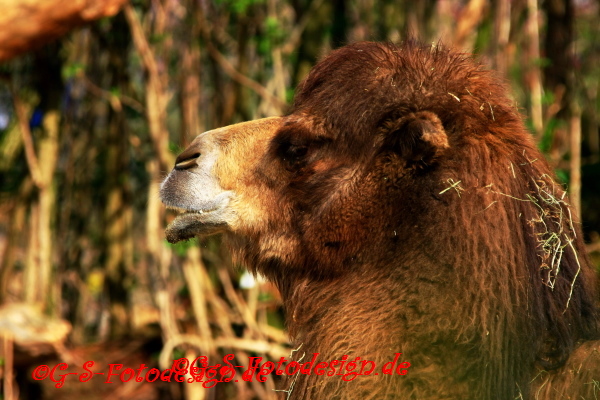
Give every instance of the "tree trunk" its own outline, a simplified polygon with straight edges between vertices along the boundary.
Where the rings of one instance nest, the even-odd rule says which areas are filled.
[[[116,14],[120,8],[127,0],[66,1],[62,0],[0,0],[0,48],[0,61],[6,60],[33,49],[40,47],[44,44],[64,34],[73,28],[97,19]]]

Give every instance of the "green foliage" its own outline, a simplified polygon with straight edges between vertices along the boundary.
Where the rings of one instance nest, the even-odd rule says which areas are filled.
[[[112,18],[104,17],[106,18],[102,18],[95,23],[97,23],[100,30],[105,31],[109,31],[112,25]]]
[[[543,91],[541,102],[542,100],[542,104],[546,106],[554,104],[555,100],[555,96],[553,92],[549,91],[545,91],[544,93]]]
[[[171,152],[173,154],[178,154],[183,150],[179,144],[173,141],[169,141],[169,152]]]
[[[178,348],[173,349],[172,358],[174,360],[180,359],[185,357],[185,353],[182,349]]]
[[[149,37],[149,42],[152,44],[158,44],[163,42],[171,37],[171,34],[169,33],[164,33],[160,34],[154,34]]]
[[[295,90],[293,88],[289,88],[287,89],[286,90],[286,102],[289,104],[291,104],[293,100],[295,94]]]
[[[484,51],[488,46],[488,45],[492,40],[493,31],[492,20],[485,20],[479,27],[476,38],[474,46],[475,52],[479,53]]]
[[[258,301],[262,302],[266,302],[274,300],[274,298],[272,294],[268,292],[261,292],[258,297]]]
[[[62,77],[64,81],[74,78],[81,75],[85,70],[86,69],[85,65],[81,63],[74,62],[67,64],[63,65],[61,72]]]
[[[549,58],[545,57],[541,57],[533,61],[533,64],[538,67],[543,68],[549,67],[551,65],[551,61]]]
[[[267,314],[267,320],[268,324],[275,327],[280,329],[284,329],[285,325],[285,321],[280,313],[273,312],[271,312]]]
[[[560,121],[554,118],[548,120],[545,127],[542,137],[538,145],[539,149],[546,154],[550,149],[552,145],[554,138],[555,131],[560,124]]]
[[[287,34],[283,27],[281,25],[277,18],[271,17],[267,17],[262,25],[263,31],[261,35],[257,36],[257,50],[262,56],[269,56],[273,48],[280,45],[284,40]]]
[[[265,0],[215,0],[215,4],[223,5],[227,7],[236,14],[241,15],[246,13],[250,7],[261,4],[265,2]]]
[[[165,240],[164,241],[165,246],[171,248],[174,253],[181,257],[185,256],[189,248],[193,247],[198,245],[198,240],[197,238],[193,238],[186,241],[179,242],[175,244],[172,244]]]
[[[559,168],[555,170],[555,173],[560,183],[564,184],[565,185],[569,185],[570,179],[569,173],[568,171],[564,169]]]

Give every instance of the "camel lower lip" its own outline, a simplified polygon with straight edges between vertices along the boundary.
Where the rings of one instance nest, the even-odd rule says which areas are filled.
[[[222,217],[222,210],[212,210],[208,211],[202,210],[195,211],[187,211],[177,216],[168,226],[165,231],[167,241],[174,244],[180,241],[187,240],[197,236],[213,234],[221,230],[226,224]]]

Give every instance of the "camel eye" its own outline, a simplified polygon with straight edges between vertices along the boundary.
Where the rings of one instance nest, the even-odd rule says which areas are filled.
[[[305,165],[305,157],[308,152],[308,147],[301,145],[296,145],[289,143],[283,143],[280,147],[278,153],[286,168],[292,170],[297,170],[301,168]]]
[[[302,158],[307,154],[308,148],[305,146],[297,146],[291,145],[284,153],[284,159],[286,158],[290,160],[298,160]]]

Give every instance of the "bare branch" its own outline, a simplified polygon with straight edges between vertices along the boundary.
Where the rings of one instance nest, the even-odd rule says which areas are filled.
[[[168,132],[165,125],[166,117],[167,96],[166,83],[166,76],[160,72],[152,50],[145,35],[141,24],[132,6],[128,4],[124,8],[124,13],[130,27],[133,41],[137,51],[142,59],[143,64],[148,73],[146,85],[146,116],[148,120],[149,130],[155,152],[158,157],[160,164],[160,169],[164,171],[169,170],[173,163],[172,156],[168,150]]]
[[[36,154],[32,136],[28,121],[26,107],[16,90],[12,90],[13,103],[19,126],[19,127],[24,145],[26,159],[31,176],[34,183],[40,189],[44,187],[44,183],[39,166],[38,158]]]
[[[121,103],[126,105],[142,114],[145,113],[145,108],[140,102],[133,98],[128,96],[122,95],[117,96],[109,91],[102,88],[98,86],[85,76],[82,76],[81,78],[84,84],[89,91],[94,95],[106,99],[110,103],[114,110],[120,112],[122,109]]]
[[[259,83],[241,73],[209,42],[207,44],[207,48],[210,54],[226,73],[234,80],[242,85],[247,87],[256,92],[263,99],[272,103],[281,109],[285,108],[286,103],[272,94],[263,86]]]
[[[314,13],[319,9],[323,2],[323,0],[315,0],[311,2],[310,7],[292,31],[289,39],[282,48],[282,53],[286,55],[290,54],[298,48],[302,34],[306,28],[310,20],[314,17]]]

